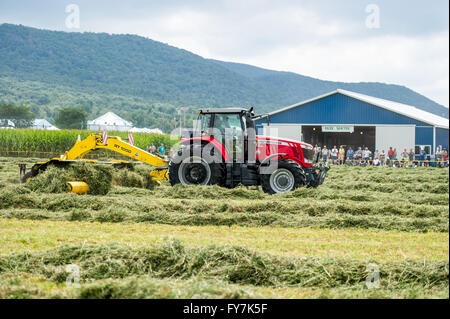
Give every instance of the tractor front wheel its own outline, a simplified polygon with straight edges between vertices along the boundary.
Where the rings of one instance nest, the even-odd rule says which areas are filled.
[[[277,164],[277,168],[273,170],[272,174],[261,174],[261,183],[263,191],[269,194],[282,193],[288,192],[293,190],[297,188],[305,183],[304,174],[301,168],[298,164],[290,161],[284,160],[279,160]]]

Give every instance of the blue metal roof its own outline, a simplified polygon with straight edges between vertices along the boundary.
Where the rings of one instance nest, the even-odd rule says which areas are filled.
[[[297,106],[292,106],[270,114],[270,123],[316,124],[348,124],[352,125],[363,124],[409,125],[426,126],[433,126],[427,121],[421,121],[392,111],[347,95],[337,91],[324,96],[302,103]],[[257,120],[257,124],[266,123],[266,118]]]

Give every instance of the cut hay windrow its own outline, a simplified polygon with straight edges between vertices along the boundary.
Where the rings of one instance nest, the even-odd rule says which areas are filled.
[[[351,227],[409,231],[428,231],[449,232],[449,210],[447,205],[412,204],[408,202],[396,203],[392,201],[359,202],[354,200],[341,200],[337,203],[332,200],[313,200],[307,197],[296,198],[274,201],[269,198],[255,201],[229,199],[225,201],[205,199],[198,199],[195,195],[190,199],[182,199],[166,197],[158,198],[157,194],[171,189],[175,196],[178,191],[182,193],[179,188],[185,188],[192,192],[197,191],[205,191],[213,196],[218,187],[181,187],[159,186],[152,190],[125,187],[117,188],[106,197],[65,194],[48,194],[30,191],[26,186],[7,186],[0,191],[0,216],[7,218],[67,220],[110,222],[138,222],[177,225],[222,225],[261,226],[334,228],[338,229]],[[239,188],[235,190],[245,193],[250,191]],[[216,192],[216,198],[221,197]],[[253,191],[257,196],[259,192]]]
[[[157,210],[149,212],[131,212],[125,208],[104,208],[101,203],[91,203],[92,209],[88,210],[84,209],[68,208],[72,205],[65,200],[54,200],[40,206],[49,208],[45,211],[41,208],[27,208],[35,203],[28,198],[18,200],[15,206],[20,209],[6,209],[0,210],[0,217],[34,220],[39,220],[43,219],[59,221],[84,221],[116,223],[121,222],[131,222],[174,225],[199,226],[209,225],[222,226],[231,226],[235,225],[252,227],[267,226],[295,228],[309,227],[314,228],[339,229],[352,228],[390,230],[413,232],[449,232],[449,222],[448,217],[418,218],[408,218],[393,216],[354,216],[347,214],[331,214],[324,216],[310,216],[302,214],[294,215],[289,215],[271,212],[249,213],[199,213],[184,211],[181,205],[178,212],[165,212],[162,205]],[[202,210],[200,203],[197,208]],[[58,211],[61,207],[65,211]]]
[[[449,298],[448,239],[449,224],[448,169],[432,168],[404,169],[360,167],[333,167],[321,188],[302,188],[286,194],[269,196],[258,190],[242,187],[230,189],[213,186],[171,186],[166,183],[146,185],[151,167],[138,164],[132,170],[117,170],[107,166],[111,174],[111,188],[105,196],[67,194],[63,185],[67,178],[59,169],[44,177],[36,188],[20,183],[17,164],[23,162],[30,165],[40,160],[36,158],[0,158],[0,217],[4,226],[4,251],[13,253],[0,256],[0,298],[281,298]],[[80,265],[81,282],[79,288],[72,288],[64,284],[68,274],[65,267],[69,264]],[[367,289],[366,282],[369,263],[375,263],[380,269],[380,289]],[[173,240],[160,243],[161,238],[168,235],[178,237],[187,247]],[[244,227],[191,227],[207,225],[240,226]],[[227,246],[223,243],[234,243],[248,247]],[[62,241],[73,244],[58,247]],[[284,229],[260,226],[289,227]],[[95,175],[89,171],[81,175]],[[434,233],[416,234],[430,231]]]
[[[448,192],[441,193],[448,188],[448,169],[402,169],[380,168],[373,169],[353,167],[334,167],[329,173],[329,178],[319,189],[303,188],[281,195],[268,195],[259,190],[242,187],[231,189],[214,186],[191,186],[177,185],[173,188],[166,183],[156,186],[148,181],[151,167],[143,164],[136,164],[134,170],[110,168],[112,176],[112,187],[107,196],[76,195],[64,193],[45,193],[51,191],[64,191],[64,185],[57,180],[64,176],[59,171],[55,171],[46,178],[44,172],[42,183],[32,191],[27,185],[18,185],[17,166],[8,159],[0,159],[0,165],[4,165],[4,170],[0,170],[0,175],[4,177],[0,182],[0,216],[7,218],[93,221],[106,222],[123,222],[156,223],[174,225],[235,225],[248,226],[311,227],[340,229],[349,227],[422,232],[430,231],[449,232],[449,201]],[[347,188],[346,185],[354,179],[359,179],[363,183],[367,183],[373,178],[381,175],[393,179],[388,182],[395,190],[391,192],[380,192],[377,188],[379,183],[375,182],[373,187],[357,189]],[[412,192],[405,190],[401,183],[394,182],[400,178],[410,178],[410,187],[419,190],[424,185],[434,184],[440,190],[436,193],[432,193],[433,187],[424,187],[423,191]],[[424,178],[435,181],[424,183]],[[21,158],[13,161],[20,162]]]
[[[88,194],[97,195],[105,195],[110,191],[112,184],[127,187],[137,187],[151,189],[155,186],[156,182],[152,181],[150,174],[151,169],[143,167],[127,169],[129,168],[118,169],[108,165],[91,163],[80,161],[69,165],[63,168],[51,166],[31,179],[24,187],[29,189],[34,192],[47,193],[63,193],[67,192],[67,182],[72,181],[81,181],[86,182],[89,186],[89,190]]]
[[[319,287],[328,288],[344,286],[352,286],[364,284],[369,274],[367,270],[368,265],[375,262],[379,268],[380,284],[381,288],[396,288],[412,285],[419,285],[425,288],[444,286],[448,289],[449,279],[449,261],[414,261],[382,262],[335,258],[317,258],[313,257],[295,258],[282,257],[257,253],[246,248],[235,246],[212,246],[189,248],[182,245],[179,241],[171,239],[150,248],[133,248],[123,245],[66,245],[40,252],[26,253],[17,253],[0,256],[0,273],[23,272],[42,276],[55,282],[64,282],[69,274],[66,270],[65,265],[75,264],[81,269],[83,282],[111,278],[125,278],[130,276],[149,275],[158,278],[176,278],[185,279],[194,278],[222,280],[229,283],[258,286],[293,287]]]
[[[157,182],[153,181],[150,175],[151,170],[152,170],[151,166],[142,164],[144,165],[136,165],[129,168],[117,169],[112,170],[112,185],[127,187],[142,188],[149,189],[153,189],[157,184]]]
[[[231,299],[254,298],[262,298],[264,295],[258,292],[252,287],[243,287],[231,284],[221,281],[207,280],[195,278],[186,280],[174,279],[160,279],[145,275],[141,276],[133,276],[121,279],[111,279],[92,281],[87,283],[83,283],[78,287],[71,287],[67,285],[62,285],[46,280],[40,276],[36,276],[24,273],[17,275],[10,273],[0,275],[0,299],[29,299],[33,298],[44,299],[60,299],[65,298],[88,299],[154,299],[179,298],[186,299],[190,298],[194,299],[221,298]]]
[[[191,299],[224,298],[229,299],[268,298],[330,298],[348,299],[373,298],[377,299],[384,298],[407,299],[417,298],[421,299],[428,298],[448,299],[449,295],[446,285],[429,287],[425,289],[422,285],[410,285],[396,289],[388,288],[367,289],[365,285],[353,286],[344,286],[332,288],[296,287],[285,287],[277,288],[230,284],[220,280],[211,280],[195,277],[185,280],[168,278],[160,279],[145,275],[114,279],[104,279],[81,283],[79,287],[72,287],[55,283],[38,276],[22,273],[18,275],[10,273],[5,275],[0,275],[0,299],[29,299],[33,298],[40,299],[70,298],[83,299],[158,299],[173,298]]]
[[[67,192],[67,182],[72,181],[81,181],[86,182],[89,186],[89,194],[98,195],[104,195],[108,193],[111,187],[112,173],[113,168],[105,165],[99,165],[83,162],[76,162],[64,168],[59,168],[50,166],[45,171],[30,179],[30,181],[23,186],[35,192],[52,193],[60,193]]]

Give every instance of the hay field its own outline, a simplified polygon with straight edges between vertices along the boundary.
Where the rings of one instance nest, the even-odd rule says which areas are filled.
[[[449,169],[427,168],[403,169],[364,167],[333,167],[323,185],[316,189],[303,188],[287,194],[269,196],[258,190],[241,187],[233,189],[160,185],[150,185],[143,175],[148,171],[145,166],[130,172],[112,172],[112,185],[106,195],[77,195],[59,192],[60,188],[50,187],[57,174],[41,178],[47,187],[37,185],[25,186],[19,184],[17,162],[26,162],[30,165],[38,160],[31,158],[0,158],[0,298],[320,298],[449,298]],[[73,274],[67,265],[76,265],[80,271],[80,286],[66,285],[66,279]],[[379,269],[379,287],[367,287],[366,280],[376,273]]]

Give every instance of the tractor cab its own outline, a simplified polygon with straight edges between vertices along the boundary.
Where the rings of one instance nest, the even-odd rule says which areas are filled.
[[[249,146],[254,148],[256,140],[253,109],[235,108],[227,108],[221,109],[212,108],[210,109],[203,109],[198,111],[198,115],[194,131],[195,136],[208,136],[218,141],[223,145],[233,161],[240,160],[248,160],[247,155]]]
[[[203,109],[198,111],[198,115],[194,132],[200,133],[200,135],[210,135],[214,133],[219,133],[223,136],[227,135],[228,136],[239,137],[247,132],[247,128],[251,127],[254,128],[253,116],[254,116],[252,109],[234,108],[217,109],[213,108],[211,109]]]

